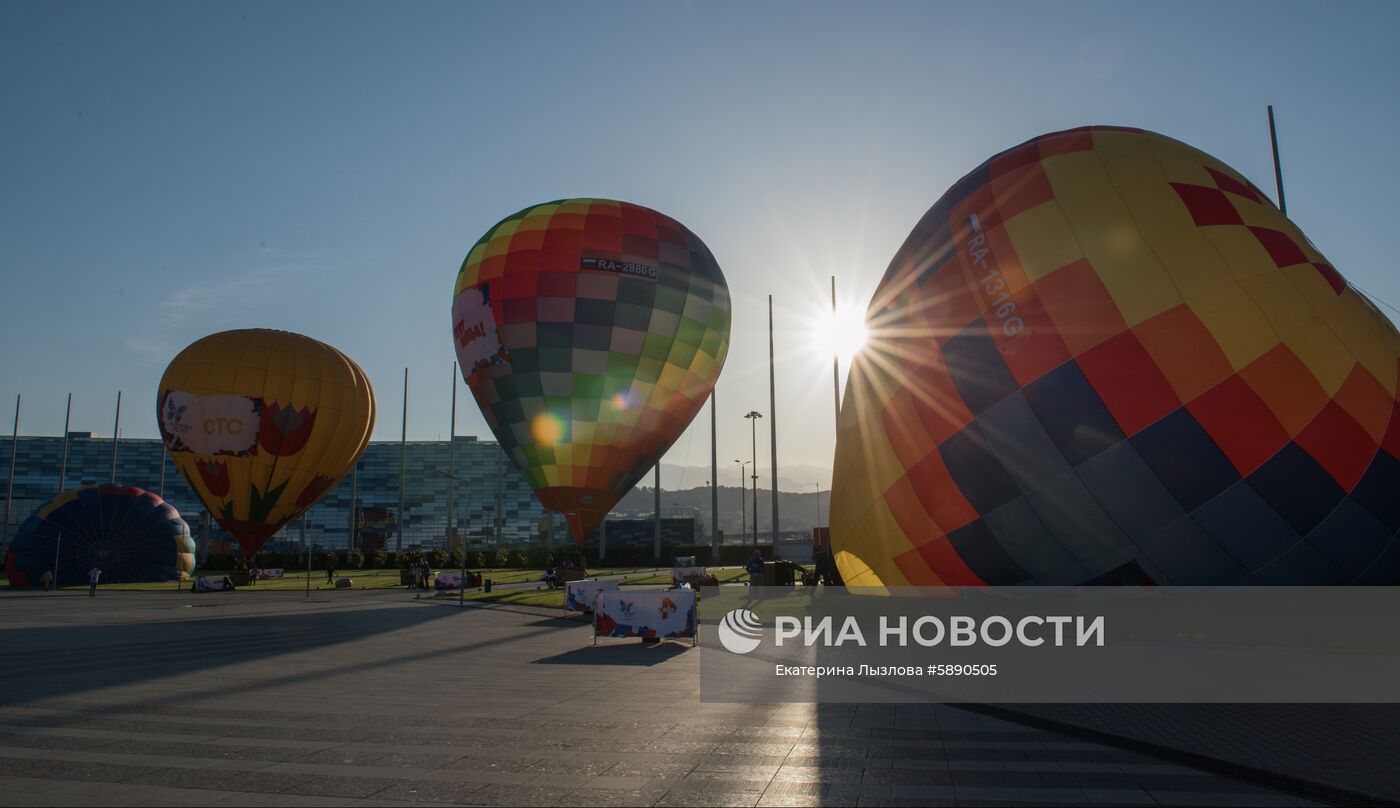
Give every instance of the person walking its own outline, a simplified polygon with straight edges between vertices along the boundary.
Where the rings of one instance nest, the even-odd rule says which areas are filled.
[[[327,559],[327,574],[326,583],[331,585],[334,581],[335,573],[335,566],[336,560],[334,554],[328,554]]]
[[[88,578],[90,586],[90,590],[89,593],[90,597],[95,597],[96,591],[102,572],[98,567],[94,566],[88,573]]]
[[[254,562],[249,570],[249,585],[255,585],[262,572]]]
[[[41,577],[41,581],[45,591],[52,591],[54,583],[54,577],[51,571],[46,569]]]
[[[745,569],[750,574],[750,586],[762,586],[763,582],[765,562],[760,552],[756,549],[751,557],[745,565]]]

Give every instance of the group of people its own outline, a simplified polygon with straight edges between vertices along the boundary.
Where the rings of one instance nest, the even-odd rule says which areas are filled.
[[[431,566],[427,559],[422,559],[411,567],[414,574],[414,588],[427,590],[431,588],[432,572]]]
[[[89,591],[89,597],[95,597],[98,584],[102,574],[102,570],[95,566],[88,571]],[[56,587],[56,580],[52,570],[46,569],[40,579],[45,591],[53,591]]]

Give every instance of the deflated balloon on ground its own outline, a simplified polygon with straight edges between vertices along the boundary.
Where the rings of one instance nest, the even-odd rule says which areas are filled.
[[[38,586],[48,571],[58,585],[87,584],[90,569],[101,569],[100,583],[132,583],[170,581],[186,578],[194,567],[195,546],[187,525],[175,508],[153,493],[134,487],[103,485],[66,490],[41,507],[20,526],[9,548],[5,565],[11,587]]]

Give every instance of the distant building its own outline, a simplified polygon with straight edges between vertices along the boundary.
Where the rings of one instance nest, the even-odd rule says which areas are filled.
[[[491,547],[499,478],[503,518],[501,536],[505,546],[538,542],[540,521],[546,513],[521,475],[495,444],[466,436],[455,440],[455,482],[442,475],[449,472],[447,441],[410,441],[407,445],[406,465],[404,546],[442,547],[446,538],[448,485],[455,485],[453,531],[471,547]],[[228,553],[232,538],[206,517],[204,506],[167,457],[159,439],[122,439],[117,446],[115,482],[154,491],[175,506],[191,527],[201,552]],[[377,545],[393,551],[397,540],[400,450],[399,442],[371,442],[357,465],[356,488],[362,548]],[[57,493],[63,437],[19,437],[10,524],[4,525],[3,541],[6,545],[20,523]],[[351,544],[351,479],[349,475],[307,513],[307,540],[318,548],[345,548]],[[112,477],[112,440],[85,432],[70,434],[64,487],[108,482]],[[269,550],[289,550],[300,546],[300,522],[293,522],[268,542]],[[0,497],[8,483],[9,463],[0,451]],[[563,519],[555,519],[555,541],[564,541]],[[0,440],[0,447],[9,450],[8,438]]]

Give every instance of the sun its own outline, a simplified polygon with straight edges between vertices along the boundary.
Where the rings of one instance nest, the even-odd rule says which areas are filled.
[[[833,311],[827,310],[813,322],[811,340],[812,349],[822,357],[830,357],[834,354],[842,364],[849,363],[867,342],[868,334],[863,311],[855,306],[840,305]]]

